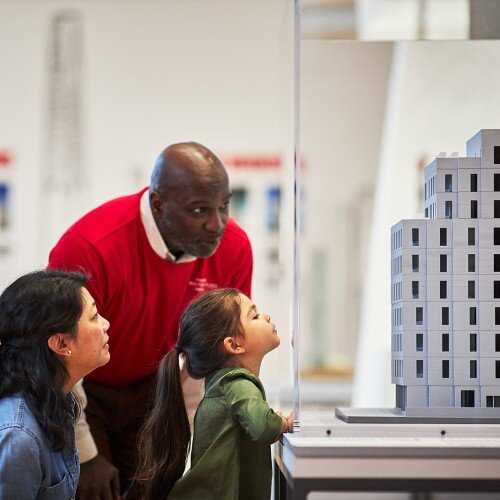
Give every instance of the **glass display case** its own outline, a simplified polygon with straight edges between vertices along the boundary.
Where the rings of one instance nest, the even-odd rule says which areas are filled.
[[[500,42],[493,40],[362,41],[358,40],[316,40],[310,37],[301,40],[298,58],[300,73],[297,81],[300,87],[299,122],[300,166],[296,167],[296,191],[298,226],[296,241],[297,331],[300,356],[296,353],[296,382],[302,388],[295,401],[296,411],[312,405],[304,389],[311,383],[323,384],[330,395],[322,401],[331,406],[350,404],[361,407],[394,407],[396,390],[392,383],[391,360],[395,347],[391,342],[391,226],[400,220],[424,217],[424,169],[436,156],[461,157],[466,156],[465,141],[481,129],[498,129],[500,122],[496,110],[500,100],[497,85]]]

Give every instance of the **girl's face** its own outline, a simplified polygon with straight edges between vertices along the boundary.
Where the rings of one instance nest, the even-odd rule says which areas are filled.
[[[280,342],[276,327],[268,314],[259,313],[256,306],[252,302],[246,295],[239,293],[240,300],[241,314],[240,319],[244,333],[244,338],[239,340],[247,354],[264,355],[279,346]]]
[[[68,368],[70,368],[75,372],[87,374],[98,367],[105,365],[110,359],[109,347],[107,343],[109,339],[107,332],[110,325],[108,321],[98,314],[95,302],[93,298],[85,287],[82,287],[82,298],[83,308],[81,316],[78,322],[77,332],[76,337],[68,339],[68,344],[72,354],[67,358]]]

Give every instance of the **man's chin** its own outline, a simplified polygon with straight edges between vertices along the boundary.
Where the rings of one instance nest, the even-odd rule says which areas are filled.
[[[200,244],[196,246],[190,254],[198,258],[207,258],[212,256],[217,250],[219,246],[219,242],[217,243],[212,245],[206,244]]]

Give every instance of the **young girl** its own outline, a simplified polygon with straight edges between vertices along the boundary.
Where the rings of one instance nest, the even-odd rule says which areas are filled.
[[[291,431],[292,418],[279,416],[266,403],[264,389],[258,377],[263,356],[278,346],[280,342],[275,326],[268,315],[259,313],[249,298],[234,289],[220,289],[206,293],[191,303],[181,318],[179,335],[176,347],[164,357],[160,365],[154,406],[142,432],[139,445],[140,460],[137,478],[144,488],[144,500],[207,500],[270,499],[271,471],[270,444],[276,441],[283,432]],[[184,357],[188,373],[195,378],[205,378],[205,395],[196,412],[192,444],[189,422],[184,403],[180,379],[179,356]],[[190,448],[191,452],[191,467],[183,476]]]

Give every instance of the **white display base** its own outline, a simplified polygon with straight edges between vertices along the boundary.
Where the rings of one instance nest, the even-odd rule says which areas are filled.
[[[421,438],[438,438],[444,442],[452,443],[460,445],[463,437],[469,445],[472,439],[488,442],[491,438],[500,439],[500,421],[496,423],[465,423],[457,421],[451,423],[449,419],[445,422],[431,422],[423,423],[421,418],[416,422],[410,422],[402,420],[390,420],[385,423],[378,422],[350,423],[344,421],[335,416],[331,413],[324,412],[311,414],[305,413],[301,414],[301,424],[299,430],[294,435],[298,437],[323,438],[382,438],[409,439],[413,440]],[[389,412],[394,409],[384,409]],[[384,412],[383,408],[377,411]]]

